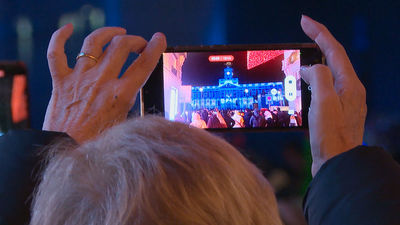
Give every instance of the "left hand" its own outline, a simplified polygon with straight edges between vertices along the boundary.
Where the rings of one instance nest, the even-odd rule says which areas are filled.
[[[52,78],[53,89],[51,98],[47,109],[43,126],[43,130],[65,132],[79,143],[84,142],[96,136],[104,130],[126,119],[127,114],[134,103],[138,92],[144,84],[157,64],[162,53],[166,47],[166,40],[164,34],[156,33],[148,43],[140,36],[126,35],[126,29],[114,27],[105,27],[96,30],[86,37],[81,52],[95,56],[99,61],[86,57],[79,58],[73,70],[68,67],[64,47],[66,40],[71,36],[73,29],[72,24],[67,24],[54,33],[50,41],[47,54],[49,66]],[[131,52],[141,53],[139,57],[131,64],[120,79],[118,76],[127,58]],[[103,53],[103,47],[110,42],[109,45]]]

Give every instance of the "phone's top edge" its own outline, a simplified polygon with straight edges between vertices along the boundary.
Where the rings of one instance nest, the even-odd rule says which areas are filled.
[[[272,50],[297,49],[308,48],[318,48],[317,44],[313,43],[281,43],[277,44],[244,44],[222,45],[211,45],[189,46],[168,46],[165,52],[176,52],[197,51],[228,51],[251,50],[261,50],[265,49]]]

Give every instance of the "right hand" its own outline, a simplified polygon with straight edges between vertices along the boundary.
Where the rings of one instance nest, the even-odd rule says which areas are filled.
[[[362,144],[364,129],[364,125],[367,111],[366,100],[366,91],[356,74],[343,46],[335,39],[325,26],[317,22],[306,16],[302,16],[301,23],[303,30],[310,38],[316,42],[326,57],[327,61],[327,66],[319,64],[314,65],[310,67],[302,67],[300,73],[302,77],[311,87],[312,91],[310,111],[308,115],[311,149],[313,161],[312,166],[312,175],[315,176],[319,169],[326,161],[335,156]]]

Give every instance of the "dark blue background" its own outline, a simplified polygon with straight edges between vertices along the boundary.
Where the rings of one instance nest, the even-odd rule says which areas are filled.
[[[238,78],[240,84],[271,82],[283,82],[285,76],[282,70],[282,66],[283,54],[272,59],[267,62],[249,70],[247,68],[247,51],[240,51],[236,52],[226,52],[216,53],[202,52],[188,53],[182,68],[182,85],[203,86],[209,86],[218,85],[219,79],[224,78],[224,68],[227,66],[222,62],[209,62],[208,56],[213,55],[223,55],[221,54],[233,55],[234,59],[231,66],[233,69],[233,77]]]
[[[46,53],[47,45],[52,33],[58,28],[59,19],[67,14],[85,16],[90,9],[97,8],[104,11],[107,26],[121,26],[127,28],[129,34],[137,34],[149,39],[154,32],[160,31],[166,34],[169,45],[248,44],[259,43],[306,42],[310,41],[303,33],[300,26],[301,14],[306,14],[326,25],[334,35],[345,47],[359,77],[367,89],[368,115],[364,143],[382,145],[397,157],[400,139],[400,77],[399,68],[400,56],[399,52],[400,1],[386,1],[382,0],[362,1],[328,0],[298,1],[283,0],[279,1],[209,0],[196,1],[188,0],[94,0],[82,2],[78,0],[61,1],[47,0],[38,1],[20,0],[0,0],[0,60],[25,60],[29,70],[30,108],[32,115],[31,120],[33,128],[40,129],[51,92],[51,80],[46,61]],[[282,168],[292,177],[303,177],[299,180],[292,179],[290,186],[295,187],[295,192],[301,187],[303,193],[309,177],[310,162],[308,145],[303,132],[282,133],[226,134],[223,136],[238,148],[243,149],[243,153],[259,165],[267,175],[276,167]],[[73,66],[75,57],[80,50],[84,37],[92,31],[85,20],[82,29],[78,29],[67,43],[66,50],[69,60],[69,64]],[[18,41],[16,25],[20,17],[28,19],[32,25],[31,38]]]
[[[369,110],[368,119],[367,141],[374,142],[375,136],[371,129],[385,131],[394,124],[398,124],[400,111],[399,95],[400,80],[398,65],[400,60],[399,47],[399,17],[400,5],[399,1],[383,1],[379,0],[369,1],[271,1],[207,0],[201,1],[167,0],[142,1],[126,0],[92,0],[84,3],[104,10],[106,17],[106,25],[127,27],[129,34],[138,34],[150,39],[152,32],[161,31],[167,35],[169,45],[230,44],[296,42],[306,42],[310,40],[303,34],[299,25],[300,17],[303,13],[325,24],[344,46],[361,80],[367,88],[367,101]],[[17,36],[15,26],[18,17],[23,16],[30,19],[33,27],[33,48],[31,60],[27,62],[30,72],[30,81],[32,124],[33,128],[40,128],[51,89],[51,82],[45,55],[48,42],[52,32],[58,28],[58,21],[63,14],[82,11],[83,1],[51,1],[47,0],[37,1],[20,0],[10,1],[0,0],[0,60],[25,59],[17,51]],[[87,26],[81,32],[75,33],[67,44],[66,49],[71,66],[75,56],[79,51],[83,38],[91,31]]]

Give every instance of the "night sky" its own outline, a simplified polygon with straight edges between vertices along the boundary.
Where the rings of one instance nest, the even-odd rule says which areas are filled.
[[[234,73],[233,77],[239,78],[239,84],[283,81],[285,75],[281,69],[282,67],[283,54],[265,63],[251,69],[247,71],[247,51],[239,51],[235,52],[194,52],[188,53],[187,58],[183,64],[182,73],[182,85],[203,86],[209,86],[218,85],[218,79],[225,77],[223,73],[225,67],[224,62],[209,62],[208,57],[211,55],[233,55],[234,59],[232,63],[232,68],[234,69]]]

